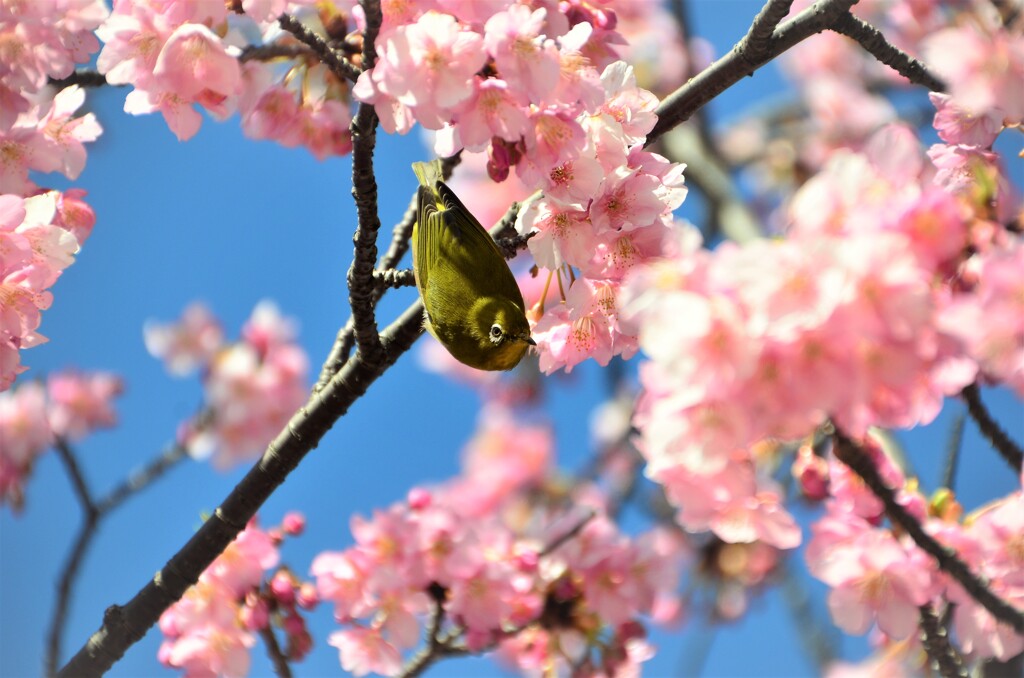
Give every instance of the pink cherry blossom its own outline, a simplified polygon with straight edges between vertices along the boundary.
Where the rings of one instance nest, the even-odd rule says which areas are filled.
[[[517,141],[526,134],[529,128],[527,115],[522,102],[505,81],[497,78],[476,79],[474,96],[464,105],[464,110],[456,115],[457,125],[448,125],[441,130],[434,150],[446,157],[462,147],[474,151],[483,150],[494,136],[512,142]],[[443,135],[452,135],[452,139],[445,139]]]
[[[918,607],[928,602],[935,589],[932,560],[922,552],[906,548],[885,531],[869,531],[864,533],[846,548],[829,551],[832,561],[827,569],[820,571],[819,576],[833,588],[828,597],[828,605],[834,621],[847,632],[861,634],[866,632],[873,621],[888,635],[898,639],[905,638],[915,631],[919,615]]]
[[[412,109],[417,120],[429,129],[439,129],[450,119],[455,108],[473,94],[473,78],[486,59],[482,36],[461,26],[453,16],[428,10],[414,23],[387,31],[378,38],[378,50],[380,58],[371,75],[374,84],[380,91]],[[360,88],[356,93],[356,97],[364,97],[369,93]]]
[[[294,589],[300,584],[289,571],[282,569],[272,576],[267,574],[278,564],[281,528],[262,530],[253,519],[226,549],[200,576],[198,582],[187,590],[183,597],[160,616],[159,625],[165,637],[157,656],[164,665],[185,670],[186,675],[246,676],[250,665],[250,651],[256,642],[255,630],[266,629],[271,622],[266,600],[272,600],[276,611],[283,619],[274,622],[284,628],[288,641],[288,658],[296,662],[308,652],[310,640],[304,621],[296,613]],[[291,597],[284,595],[285,588]]]
[[[179,322],[165,325],[147,322],[144,328],[144,336],[147,349],[153,356],[164,360],[167,370],[172,374],[182,376],[206,366],[224,343],[223,331],[218,321],[204,304],[196,302],[186,307]]]
[[[24,505],[24,486],[33,466],[35,458],[46,450],[52,442],[53,436],[47,415],[46,393],[42,385],[37,382],[28,382],[11,391],[0,392],[0,504],[9,504],[16,512]]]
[[[328,639],[328,644],[338,648],[342,668],[356,676],[362,676],[372,673],[388,676],[396,675],[401,668],[401,658],[397,649],[383,638],[379,630],[361,627],[355,627],[332,633]]]
[[[943,29],[927,37],[923,44],[923,58],[949,85],[950,93],[957,105],[977,115],[984,116],[996,111],[1002,114],[1007,124],[1016,124],[1024,120],[1024,91],[1019,85],[1024,78],[1024,37],[993,22],[984,26],[972,21],[956,27]]]
[[[939,318],[940,327],[963,344],[969,356],[977,362],[983,373],[992,380],[1006,383],[1019,393],[1024,394],[1024,242],[1012,236],[1003,247],[976,255],[969,264],[978,282],[972,290],[952,297]]]
[[[500,77],[506,81],[513,90],[524,93],[531,103],[540,104],[554,90],[560,75],[559,52],[553,41],[542,36],[548,11],[543,8],[532,10],[525,5],[513,4],[507,10],[491,15],[484,27],[484,46],[495,61]]]
[[[51,375],[47,381],[47,389],[50,402],[49,418],[51,426],[55,434],[71,441],[77,441],[95,429],[112,427],[118,422],[112,403],[113,398],[121,394],[123,390],[123,384],[120,378],[110,373],[98,372],[89,374],[71,373],[59,373]]]
[[[943,93],[931,92],[929,97],[936,109],[933,125],[942,140],[951,145],[961,144],[983,148],[989,148],[1003,128],[1002,114],[997,110],[990,110],[979,115],[973,114],[968,110],[959,106],[951,96]]]
[[[208,414],[198,425],[190,425],[185,441],[194,457],[203,457],[215,453],[213,460],[215,466],[222,469],[259,455],[307,398],[308,357],[295,342],[294,324],[282,316],[272,303],[264,301],[257,305],[243,330],[243,340],[223,347],[215,352],[202,375]]]

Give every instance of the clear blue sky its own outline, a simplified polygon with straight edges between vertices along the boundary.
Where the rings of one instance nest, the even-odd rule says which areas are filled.
[[[173,380],[144,349],[141,326],[148,319],[173,320],[191,300],[204,300],[222,320],[232,338],[259,299],[270,298],[301,324],[301,337],[315,372],[348,314],[345,281],[354,222],[348,157],[319,163],[306,152],[243,138],[236,119],[220,124],[207,119],[196,139],[179,144],[159,117],[128,117],[121,112],[125,89],[90,91],[88,102],[105,128],[77,185],[86,189],[99,218],[91,239],[54,289],[55,302],[40,327],[51,343],[24,353],[30,378],[70,366],[123,374],[128,389],[118,403],[121,427],[92,436],[76,448],[90,488],[102,495],[171,441],[176,425],[198,407],[201,392],[195,379]],[[400,500],[413,485],[446,480],[457,472],[459,451],[475,426],[475,394],[418,369],[414,350],[377,382],[260,511],[265,525],[278,522],[285,511],[299,509],[309,517],[307,535],[284,545],[283,559],[302,573],[318,551],[351,545],[348,518]],[[65,659],[98,627],[105,606],[127,601],[193,533],[203,512],[215,508],[247,468],[220,475],[203,463],[185,463],[144,493],[130,500],[104,522],[80,573],[65,637]],[[58,576],[82,517],[56,454],[42,456],[27,489],[27,507],[19,518],[0,511],[0,676],[39,675]],[[681,633],[653,635],[660,654],[644,668],[652,676],[688,674],[695,651],[706,651],[705,675],[795,675],[813,673],[783,598],[776,591],[756,600],[748,617],[711,635],[694,624]],[[577,469],[587,454],[589,412],[606,394],[601,372],[590,363],[554,386],[559,465]],[[402,139],[380,135],[377,157],[382,222],[388,231],[406,208],[414,180],[408,165],[429,155],[416,132]],[[959,482],[962,500],[969,508],[1014,489],[1014,479],[969,423]],[[698,33],[712,41],[720,55],[741,37],[761,3],[747,0],[692,2]],[[946,435],[960,404],[953,402],[932,426],[902,437],[926,489],[933,489],[938,479]],[[773,67],[739,83],[710,106],[713,121],[720,123],[765,96],[777,96],[783,83]],[[314,653],[295,670],[298,675],[340,674],[336,651],[324,642],[334,625],[327,605],[313,614]],[[115,677],[160,674],[155,654],[162,636],[154,629],[111,672]],[[985,390],[984,397],[1018,440],[1024,439],[1021,404],[1005,392]],[[438,664],[430,676],[469,676],[500,672],[488,661],[458,659]],[[793,565],[824,624],[823,586],[807,579],[799,554]],[[389,294],[378,315],[388,320],[415,297],[409,289]],[[867,652],[864,638],[840,643],[842,655],[855,658]],[[271,668],[259,650],[254,652],[252,675],[269,675]],[[66,187],[49,177],[39,183]]]

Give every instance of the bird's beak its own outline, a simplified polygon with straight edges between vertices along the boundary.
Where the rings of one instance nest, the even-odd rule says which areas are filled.
[[[526,343],[531,346],[536,346],[536,342],[535,341],[531,336],[527,336],[525,340]]]

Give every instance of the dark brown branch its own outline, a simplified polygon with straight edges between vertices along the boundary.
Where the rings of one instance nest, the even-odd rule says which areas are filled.
[[[1020,472],[1024,458],[1024,452],[1018,444],[1014,441],[1010,437],[992,417],[981,400],[978,385],[974,383],[964,388],[960,394],[966,403],[970,414],[978,426],[983,435],[987,438],[998,453],[1002,456],[1015,472]]]
[[[781,21],[790,11],[793,0],[769,0],[756,16],[745,39],[753,54],[764,54],[770,50],[773,33]]]
[[[292,672],[287,658],[282,650],[274,632],[272,624],[268,624],[266,627],[259,630],[259,635],[263,639],[268,655],[274,667],[275,674],[280,678],[292,678]]]
[[[356,346],[368,363],[376,364],[382,361],[382,348],[375,317],[375,288],[373,273],[377,258],[376,240],[380,225],[373,159],[378,121],[373,105],[361,102],[350,127],[353,141],[352,172],[352,191],[357,211],[357,224],[353,238],[355,245],[353,259],[347,277]],[[374,43],[382,20],[379,0],[360,0],[366,16],[367,27],[364,37],[363,65],[368,69],[373,67],[376,57]]]
[[[919,608],[920,614],[921,641],[933,670],[937,671],[944,678],[967,678],[968,674],[959,653],[951,644],[946,629],[941,626],[937,615],[931,604],[927,604]]]
[[[374,278],[380,288],[397,288],[415,286],[415,278],[412,269],[388,269],[381,271],[376,269],[373,273]]]
[[[76,85],[83,87],[99,87],[109,85],[104,75],[94,70],[84,69],[75,71],[65,78],[58,79],[50,78],[47,85],[54,87],[59,91],[68,87]]]
[[[380,335],[385,348],[380,363],[370,363],[363,354],[344,364],[323,390],[313,395],[269,445],[263,456],[191,538],[139,592],[123,606],[115,605],[108,608],[101,627],[62,669],[60,676],[89,676],[102,674],[121,658],[128,648],[143,637],[164,610],[180,598],[206,568],[238,534],[271,494],[353,403],[409,348],[422,332],[423,305],[416,301]]]
[[[169,470],[188,457],[187,449],[183,446],[178,444],[172,444],[162,454],[140,470],[132,473],[127,480],[98,501],[97,508],[100,514],[105,514],[114,509],[128,498],[144,489],[150,484],[161,477]]]
[[[955,579],[970,595],[999,621],[1008,625],[1019,633],[1024,632],[1024,612],[1017,609],[993,593],[984,579],[974,574],[953,550],[937,542],[905,508],[897,502],[895,490],[887,486],[871,460],[858,445],[837,430],[835,434],[835,456],[860,476],[871,491],[883,502],[889,519],[904,530],[920,548],[936,559],[939,567]]]
[[[321,37],[301,24],[297,19],[287,14],[283,14],[278,17],[278,22],[281,27],[309,48],[331,71],[339,80],[355,82],[362,71],[351,63],[341,51],[333,48]]]
[[[854,40],[879,61],[896,71],[911,82],[925,87],[932,91],[943,92],[946,88],[945,84],[928,70],[924,64],[889,43],[877,29],[851,14],[847,13],[833,23],[829,28]]]
[[[319,57],[318,53],[305,44],[285,44],[276,42],[271,44],[261,45],[251,45],[244,48],[238,58],[240,62],[255,61],[265,62],[283,58]]]
[[[526,248],[530,239],[537,233],[535,232],[524,235],[517,234],[497,239],[495,242],[505,259],[511,259],[515,257],[519,251]],[[518,203],[513,203],[513,208],[518,208]]]
[[[393,229],[392,241],[387,251],[381,258],[374,273],[389,269],[395,268],[408,250],[411,233],[417,217],[418,201],[415,192],[402,219]],[[350,317],[343,328],[338,333],[331,350],[321,369],[314,391],[319,391],[348,358],[355,342],[353,317]],[[442,159],[442,175],[446,180],[461,160],[461,152],[449,158]],[[374,308],[385,290],[379,286],[374,286],[372,293],[372,304]]]
[[[670,129],[685,121],[710,101],[744,77],[751,75],[759,68],[801,41],[812,35],[823,31],[849,10],[856,0],[819,0],[817,2],[777,28],[766,45],[751,44],[749,32],[732,50],[664,99],[657,110],[658,122],[647,138],[646,145],[650,145]]]

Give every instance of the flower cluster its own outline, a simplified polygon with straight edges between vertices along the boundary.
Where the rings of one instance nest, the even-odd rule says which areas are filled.
[[[350,118],[348,89],[310,54],[289,59],[286,69],[254,59],[241,60],[243,48],[261,40],[268,46],[294,47],[297,43],[278,28],[276,20],[281,13],[298,11],[314,3],[307,0],[243,1],[234,8],[224,2],[161,2],[117,0],[110,17],[96,32],[105,44],[96,64],[109,83],[133,85],[125,101],[125,111],[132,114],[161,113],[173,133],[182,141],[198,132],[202,119],[197,105],[220,120],[240,112],[244,133],[255,139],[274,139],[288,147],[303,145],[319,158],[345,154],[352,148],[348,130]]]
[[[642,614],[666,621],[678,611],[676,587],[683,547],[677,536],[659,529],[634,538],[621,534],[590,493],[575,497],[575,510],[539,502],[538,484],[546,465],[551,433],[502,417],[490,417],[467,451],[465,475],[433,490],[413,489],[405,502],[351,522],[356,544],[345,551],[320,553],[311,567],[322,600],[333,602],[336,619],[346,627],[332,634],[328,642],[339,649],[342,667],[358,676],[371,672],[394,676],[402,667],[402,653],[417,644],[424,616],[444,620],[440,633],[452,632],[474,653],[495,649],[502,658],[528,672],[582,665],[600,666],[610,675],[637,665],[653,654],[638,619]],[[486,466],[492,463],[505,470],[502,481]]]
[[[24,198],[14,194],[0,195],[0,301],[4,307],[0,318],[0,391],[9,388],[16,377],[28,368],[21,364],[20,350],[44,343],[47,339],[36,331],[41,322],[41,312],[52,304],[52,294],[49,290],[67,267],[71,265],[92,228],[95,217],[90,207],[83,201],[84,191],[72,190],[63,193],[50,191]],[[10,165],[0,164],[0,182],[4,182],[3,169]],[[0,158],[4,157],[4,140],[0,139]],[[27,168],[16,163],[20,167],[27,178]],[[18,184],[24,190],[32,187]]]
[[[830,495],[825,504],[825,515],[814,523],[806,557],[811,573],[829,586],[828,605],[835,623],[849,633],[863,634],[875,624],[888,640],[903,640],[917,633],[921,606],[932,603],[940,613],[947,604],[955,605],[953,622],[959,644],[971,660],[991,658],[1008,659],[1024,649],[1024,638],[997,620],[952,578],[940,572],[934,559],[913,543],[908,536],[883,525],[882,504],[847,467],[830,458]],[[1024,529],[1024,493],[1018,491],[959,521],[962,511],[947,491],[928,502],[869,437],[864,448],[889,487],[898,488],[897,501],[975,572],[987,578],[991,590],[1015,607],[1024,605],[1021,539]]]
[[[1020,369],[1020,312],[1013,293],[1024,281],[1016,244],[981,257],[976,266],[991,266],[991,283],[981,283],[967,296],[938,284],[961,271],[971,242],[992,241],[990,224],[975,216],[969,204],[934,185],[935,170],[908,129],[890,126],[876,134],[861,153],[841,150],[792,200],[792,224],[788,239],[722,246],[712,252],[699,249],[697,236],[690,234],[675,254],[638,270],[625,285],[624,315],[638,327],[640,344],[652,361],[640,367],[645,392],[636,415],[649,476],[665,485],[670,499],[680,507],[680,522],[691,529],[709,527],[726,541],[747,540],[754,535],[729,534],[729,512],[737,501],[761,517],[744,525],[767,530],[789,524],[775,491],[757,479],[749,448],[763,438],[800,439],[828,418],[859,437],[871,426],[908,427],[933,420],[947,394],[955,393],[975,378],[978,360],[987,374],[1009,379]],[[956,321],[983,313],[999,314],[1000,321],[964,323]],[[792,528],[782,532],[786,544],[795,545]],[[766,540],[781,547],[778,534]]]
[[[292,321],[281,316],[273,303],[264,301],[258,304],[243,329],[241,341],[224,344],[222,330],[213,315],[199,303],[186,309],[179,323],[168,325],[147,322],[145,330],[146,345],[151,354],[164,360],[170,372],[181,375],[200,367],[205,393],[205,413],[196,421],[188,424],[181,435],[193,456],[203,457],[216,451],[213,461],[218,468],[225,468],[260,454],[293,414],[306,401],[308,361],[304,350],[295,343],[296,332]]]
[[[121,380],[112,374],[100,372],[90,373],[53,373],[45,385],[32,381],[20,385],[15,389],[0,393],[0,496],[0,504],[9,504],[17,511],[24,505],[24,484],[32,469],[35,459],[52,445],[56,437],[69,441],[77,441],[96,429],[112,427],[117,423],[111,400],[122,392]]]
[[[549,373],[563,366],[567,371],[589,357],[604,365],[615,355],[630,357],[637,351],[636,336],[619,322],[619,292],[624,276],[635,266],[662,253],[678,230],[671,213],[686,197],[681,166],[642,149],[645,137],[655,123],[653,96],[637,87],[631,68],[617,61],[603,71],[604,102],[596,112],[580,114],[579,122],[585,131],[580,151],[540,167],[537,182],[545,194],[525,205],[516,222],[520,233],[534,233],[528,248],[539,265],[548,270],[548,285],[556,275],[559,290],[568,285],[560,303],[546,308],[541,303],[532,310],[542,371]]]
[[[0,131],[8,130],[17,117],[33,107],[35,97],[47,84],[49,78],[61,79],[71,75],[76,64],[86,63],[99,46],[93,31],[105,20],[109,12],[103,0],[50,0],[45,2],[5,3],[0,9]]]
[[[201,574],[197,583],[188,589],[182,598],[161,615],[158,626],[165,637],[157,657],[166,666],[185,670],[186,675],[217,675],[239,677],[247,675],[250,662],[250,649],[256,644],[255,632],[266,631],[273,633],[271,621],[285,630],[288,640],[285,656],[292,661],[299,661],[311,648],[310,636],[298,609],[311,609],[318,603],[313,585],[299,583],[287,569],[282,568],[264,582],[265,575],[279,564],[280,556],[278,548],[285,535],[296,536],[302,532],[303,518],[297,514],[288,514],[280,528],[261,530],[254,518],[216,560]]]

